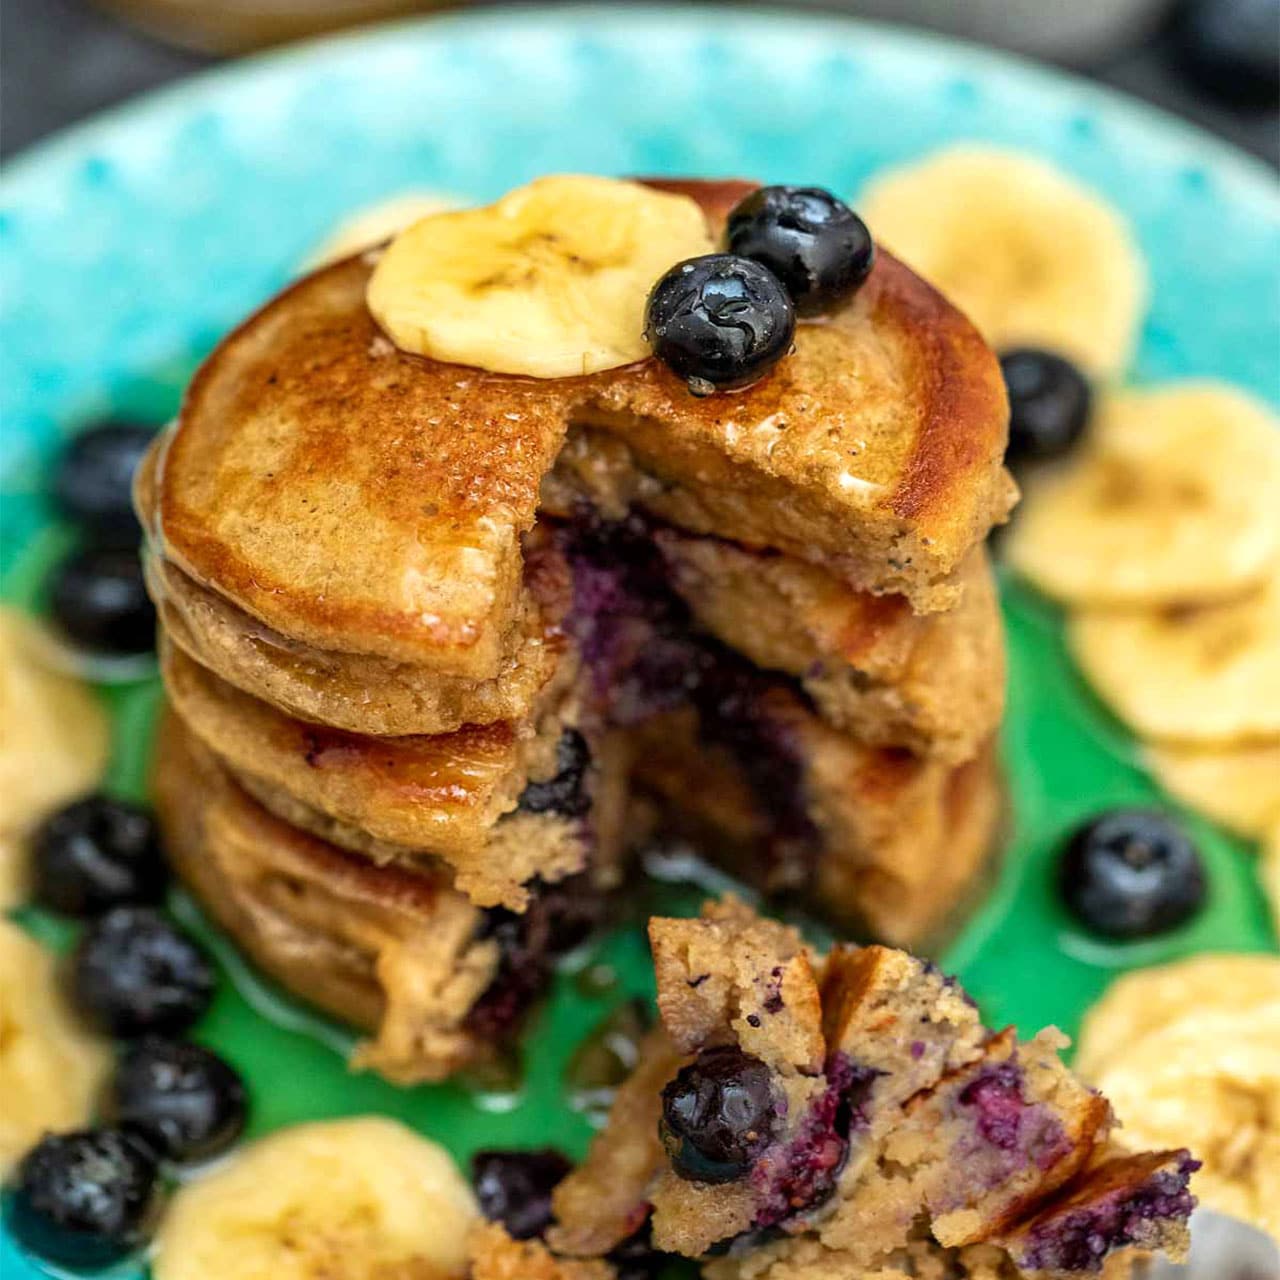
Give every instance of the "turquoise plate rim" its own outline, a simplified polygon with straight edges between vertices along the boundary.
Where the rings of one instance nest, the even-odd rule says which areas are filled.
[[[766,6],[746,10],[725,4],[638,4],[621,9],[606,5],[566,3],[528,7],[507,4],[469,10],[436,13],[313,37],[204,68],[172,84],[141,93],[25,147],[0,165],[0,199],[19,193],[24,184],[49,178],[42,170],[96,149],[96,143],[157,125],[156,117],[169,107],[187,111],[232,90],[247,88],[303,65],[314,71],[327,55],[339,61],[402,38],[488,27],[550,32],[567,19],[590,22],[596,34],[603,28],[659,28],[667,32],[682,24],[694,28],[718,16],[763,36],[775,30],[790,36],[826,29],[864,32],[882,47],[944,52],[963,59],[971,70],[1057,92],[1067,89],[1092,109],[1156,127],[1164,140],[1212,153],[1214,166],[1230,170],[1244,183],[1261,182],[1280,213],[1280,178],[1263,160],[1163,108],[1089,80],[1081,74],[953,36],[858,17]]]

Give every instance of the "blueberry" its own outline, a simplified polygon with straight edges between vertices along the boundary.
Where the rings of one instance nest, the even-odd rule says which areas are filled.
[[[1012,459],[1045,459],[1063,454],[1078,440],[1088,422],[1093,395],[1088,381],[1075,365],[1055,353],[1033,348],[1019,348],[1003,353],[1000,361],[1010,405],[1008,456]]]
[[[759,1152],[772,1135],[777,1113],[777,1101],[769,1069],[762,1061],[734,1047],[718,1047],[702,1051],[692,1064],[685,1066],[663,1091],[663,1139],[677,1174],[684,1179],[713,1183],[726,1183],[744,1177]]]
[[[1199,85],[1219,99],[1240,107],[1273,108],[1280,104],[1280,0],[1186,0],[1175,19],[1173,31],[1175,54],[1187,74]]]
[[[48,817],[36,831],[32,841],[35,901],[55,912],[78,917],[95,916],[118,905],[160,902],[165,894],[167,875],[155,824],[150,814],[137,806],[96,793],[76,801]]]
[[[552,1221],[551,1195],[555,1187],[572,1169],[571,1162],[557,1150],[547,1148],[533,1151],[491,1150],[478,1152],[472,1160],[472,1179],[481,1211],[488,1220],[502,1223],[513,1238],[523,1240],[541,1236]]]
[[[20,1161],[14,1176],[5,1216],[11,1236],[25,1249],[48,1262],[76,1268],[104,1268],[144,1246],[157,1220],[161,1201],[156,1160],[152,1152],[133,1135],[119,1129],[110,1128],[47,1136]]]
[[[749,259],[729,254],[714,254],[681,262],[669,270],[654,287],[647,302],[646,334],[658,356],[698,394],[742,387],[758,379],[790,350],[795,331],[795,309],[783,285],[769,269]]]
[[[580,817],[585,815],[591,807],[591,801],[584,786],[585,775],[591,759],[590,749],[583,735],[575,729],[567,729],[557,743],[556,762],[556,774],[548,780],[528,783],[519,800],[519,809],[534,813],[554,813],[566,817]]]
[[[1072,834],[1063,851],[1060,868],[1061,892],[1069,908],[1087,927],[1112,938],[1135,938],[1160,933],[1184,923],[1200,909],[1206,896],[1206,879],[1198,851],[1187,835],[1173,822],[1158,813],[1139,810],[1115,810],[1092,819]]]
[[[204,1160],[228,1149],[244,1131],[247,1115],[246,1091],[240,1075],[216,1053],[188,1042],[150,1038],[126,1048],[119,1062],[107,1097],[107,1112],[113,1122],[142,1135],[160,1155],[180,1163]]]
[[[798,311],[804,314],[821,310],[849,296],[859,288],[869,275],[874,260],[874,244],[865,223],[845,204],[824,188],[772,186],[757,190],[734,207],[726,222],[729,250],[763,264],[779,278],[788,291]]]
[[[215,991],[215,976],[211,963],[201,948],[155,910],[141,907],[117,907],[88,925],[73,956],[71,968],[71,999],[88,1024],[107,1034],[128,1039],[150,1033],[181,1033],[206,1012]]]
[[[145,587],[141,564],[135,550],[95,547],[74,552],[54,569],[49,592],[50,611],[59,628],[76,646],[96,652],[119,655],[144,653],[154,648],[156,614]]]
[[[70,442],[56,465],[52,480],[53,498],[64,515],[85,527],[99,543],[135,548],[143,535],[132,505],[131,490],[133,475],[156,434],[151,427],[120,422],[107,422],[81,433]]]

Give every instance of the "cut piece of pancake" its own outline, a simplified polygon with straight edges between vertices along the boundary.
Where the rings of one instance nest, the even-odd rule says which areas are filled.
[[[553,776],[566,706],[549,705],[537,724],[469,726],[447,735],[379,739],[297,721],[225,683],[166,642],[161,647],[162,673],[169,698],[185,724],[259,802],[286,821],[381,862],[444,863],[453,869],[457,886],[482,905],[504,904],[519,910],[527,901],[526,883],[536,877],[552,882],[585,869],[592,842],[584,822],[547,813],[512,813],[528,783]]]
[[[994,743],[985,743],[975,758],[957,767],[920,759],[901,749],[870,748],[833,731],[785,690],[772,690],[756,701],[750,716],[758,731],[753,741],[736,745],[689,710],[665,716],[636,730],[633,748],[636,784],[659,800],[662,827],[686,834],[732,874],[768,893],[799,897],[836,925],[900,945],[934,943],[953,927],[995,853],[1003,801]]]
[[[665,528],[655,538],[671,570],[672,582],[699,624],[760,667],[795,675],[830,724],[870,745],[902,746],[952,763],[970,759],[1001,722],[1004,694],[1003,632],[994,581],[985,553],[974,552],[956,577],[963,596],[955,609],[942,614],[915,615],[904,597],[855,592],[828,572],[790,557],[749,552],[723,540],[693,537]]]
[[[375,1035],[357,1049],[354,1064],[374,1069],[400,1083],[439,1079],[491,1053],[493,1048],[467,1022],[500,971],[499,943],[483,936],[484,914],[438,877],[395,868],[379,868],[302,833],[273,818],[238,788],[202,746],[170,715],[162,726],[156,755],[155,800],[169,856],[182,879],[213,918],[264,971],[307,1002]]]
[[[910,271],[883,253],[868,281],[847,306],[818,322],[801,323],[794,354],[746,392],[698,399],[656,359],[586,378],[541,382],[433,362],[399,352],[378,330],[365,304],[369,255],[323,269],[286,290],[222,342],[194,379],[157,468],[159,554],[272,629],[316,648],[376,655],[474,679],[493,677],[502,666],[503,641],[520,606],[521,536],[533,526],[541,486],[573,423],[588,423],[627,443],[642,471],[668,494],[669,516],[697,532],[716,533],[824,564],[863,589],[905,592],[920,609],[944,608],[954,597],[949,575],[1012,503],[1013,488],[1002,466],[1007,411],[999,367],[972,325]]]
[[[1108,1140],[1116,1122],[1109,1103],[1062,1065],[1066,1038],[1051,1027],[1028,1041],[983,1027],[975,1002],[934,964],[889,948],[836,945],[825,957],[807,948],[796,930],[757,915],[732,898],[706,905],[699,919],[651,919],[649,929],[662,1025],[644,1041],[632,1077],[620,1087],[614,1109],[584,1162],[553,1191],[552,1246],[572,1255],[599,1256],[641,1230],[660,1249],[705,1260],[707,1274],[734,1280],[821,1280],[869,1275],[917,1241],[952,1247],[989,1246],[993,1263],[1004,1250],[1027,1273],[1059,1279],[1100,1274],[1105,1259],[1139,1247],[1185,1254],[1187,1221],[1196,1203],[1187,1182],[1199,1165],[1184,1149],[1121,1157]],[[733,1094],[742,1110],[710,1129],[698,1107],[707,1097]]]

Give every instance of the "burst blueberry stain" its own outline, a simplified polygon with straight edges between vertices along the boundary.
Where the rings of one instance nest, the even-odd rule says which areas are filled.
[[[1004,1150],[1012,1150],[1017,1146],[1026,1105],[1022,1090],[1024,1073],[1013,1062],[1004,1062],[985,1070],[960,1093],[959,1102],[963,1106],[976,1108],[977,1114],[976,1128],[987,1142]]]
[[[1097,1272],[1105,1256],[1117,1249],[1143,1243],[1156,1224],[1187,1220],[1196,1204],[1188,1185],[1191,1176],[1201,1164],[1184,1151],[1180,1156],[1176,1168],[1159,1170],[1137,1188],[1126,1187],[1102,1196],[1097,1203],[1053,1217],[1033,1228],[1027,1248],[1017,1260],[1024,1269],[1051,1272]]]
[[[857,1063],[846,1054],[836,1054],[826,1066],[827,1087],[812,1105],[786,1149],[757,1167],[752,1180],[760,1200],[751,1231],[768,1231],[800,1213],[813,1211],[831,1197],[848,1157],[852,1132],[866,1123],[864,1108],[879,1072]]]

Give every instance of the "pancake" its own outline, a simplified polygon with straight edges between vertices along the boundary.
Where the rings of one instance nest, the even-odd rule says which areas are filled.
[[[958,573],[961,602],[947,614],[915,615],[904,597],[857,593],[826,571],[789,557],[750,552],[724,540],[692,537],[664,528],[654,538],[671,572],[671,581],[699,625],[758,666],[796,676],[828,724],[872,746],[900,746],[956,764],[972,757],[1000,723],[1004,700],[1003,630],[994,580],[984,551],[974,551]]]
[[[157,457],[153,450],[144,461],[135,480],[135,502],[152,539],[143,554],[148,587],[166,634],[189,655],[231,684],[299,718],[357,732],[388,736],[449,733],[464,725],[527,717],[541,691],[556,671],[564,650],[559,625],[568,589],[566,568],[539,537],[527,539],[523,588],[515,621],[507,636],[499,670],[493,678],[477,680],[440,674],[428,668],[369,655],[319,650],[276,632],[157,555],[154,473]]]
[[[956,767],[920,759],[901,749],[870,748],[833,732],[797,700],[776,691],[765,695],[752,711],[761,731],[753,744],[726,743],[687,710],[648,724],[637,734],[635,779],[660,807],[659,827],[689,836],[731,874],[771,895],[805,901],[826,920],[862,936],[913,947],[934,943],[958,922],[994,851],[1001,806],[1000,774],[992,742],[984,743],[975,758]]]
[[[295,717],[355,732],[391,736],[452,733],[467,724],[484,724],[526,717],[557,668],[564,651],[558,635],[533,602],[525,603],[512,634],[517,645],[494,678],[482,680],[443,676],[422,667],[367,655],[323,651],[288,640],[149,552],[144,556],[149,592],[157,603],[166,635],[196,661],[229,682]]]
[[[751,552],[721,539],[696,537],[666,527],[655,538],[670,568],[672,583],[705,629],[764,668],[796,675],[829,722],[873,745],[901,746],[956,763],[969,757],[1000,721],[1004,690],[1003,635],[994,581],[985,554],[974,552],[957,575],[962,600],[945,614],[915,615],[904,597],[855,592],[832,574],[791,557]],[[149,588],[168,638],[196,661],[233,685],[297,718],[378,737],[451,733],[462,726],[525,717],[566,654],[559,607],[552,612],[532,604],[522,613],[520,648],[495,680],[470,681],[367,655],[325,653],[283,638],[151,553],[144,553]]]
[[[484,914],[440,878],[372,865],[286,826],[253,802],[171,716],[166,718],[159,736],[154,783],[155,802],[169,856],[178,874],[212,917],[264,971],[300,998],[373,1036],[358,1047],[352,1061],[404,1084],[440,1079],[492,1053],[492,1048],[468,1027],[468,1017],[499,974],[499,946],[481,937]]]
[[[913,855],[900,859],[890,858],[884,866],[867,865],[855,851],[833,847],[819,865],[809,901],[814,910],[893,944],[936,952],[958,929],[990,883],[998,856],[1005,811],[1004,785],[994,740],[988,741],[974,758],[951,768],[939,782],[939,794],[914,842]],[[857,796],[851,793],[845,803],[857,803]]]
[[[573,425],[586,425],[624,443],[660,514],[698,533],[713,533],[822,564],[861,589],[905,593],[919,611],[946,607],[956,599],[951,573],[1012,503],[1013,487],[1002,466],[1008,412],[997,362],[965,317],[885,252],[865,285],[841,311],[799,326],[794,355],[746,392],[698,399],[656,359],[590,377],[538,382],[402,354],[382,336],[364,304],[371,254],[328,267],[291,286],[222,342],[193,380],[156,472],[159,555],[272,630],[320,650],[368,654],[474,680],[494,678],[502,668],[522,597],[522,537],[533,526],[542,483]],[[691,183],[687,189],[723,207],[726,188]]]
[[[161,644],[161,671],[170,701],[183,722],[258,802],[290,823],[381,862],[397,861],[422,866],[443,863],[453,871],[456,886],[483,906],[502,904],[519,910],[526,904],[528,880],[557,881],[586,868],[591,850],[590,834],[582,821],[545,813],[512,813],[529,783],[555,774],[558,741],[567,723],[568,697],[548,707],[537,723],[469,726],[447,735],[379,739],[297,721],[225,683],[166,641]]]

